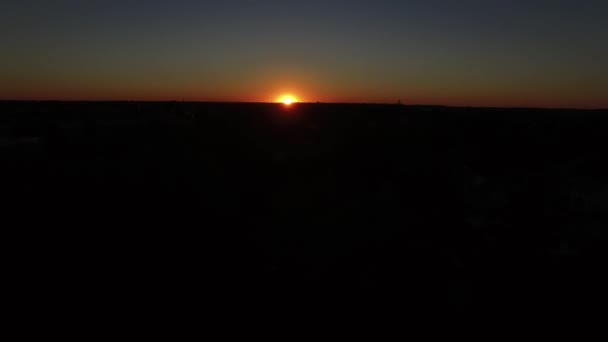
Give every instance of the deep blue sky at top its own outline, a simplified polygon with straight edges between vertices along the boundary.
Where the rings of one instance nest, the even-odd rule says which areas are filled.
[[[608,1],[485,0],[321,1],[227,1],[161,0],[51,1],[5,0],[0,3],[0,98],[181,99],[267,101],[284,92],[293,92],[306,101],[393,101],[401,97],[404,101],[480,105],[516,105],[608,107]]]

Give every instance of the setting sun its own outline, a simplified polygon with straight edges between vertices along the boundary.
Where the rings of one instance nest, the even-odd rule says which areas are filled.
[[[294,96],[290,95],[284,95],[280,97],[279,97],[277,101],[277,102],[282,103],[285,105],[289,105],[288,106],[296,102],[297,102],[297,100]]]

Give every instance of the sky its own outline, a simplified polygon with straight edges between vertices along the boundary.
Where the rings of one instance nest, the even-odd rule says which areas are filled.
[[[283,94],[289,93],[306,102],[361,102],[435,104],[465,106],[496,106],[608,108],[608,0],[399,0],[321,0],[196,1],[74,0],[3,0],[0,4],[0,99],[119,100],[274,101]]]

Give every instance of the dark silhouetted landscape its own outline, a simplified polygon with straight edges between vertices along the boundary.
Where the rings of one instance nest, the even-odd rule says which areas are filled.
[[[608,110],[466,108],[431,106],[300,103],[290,106],[256,103],[132,102],[32,102],[0,101],[0,146],[3,231],[10,236],[11,260],[30,299],[60,303],[64,292],[105,305],[118,301],[120,306],[154,307],[174,301],[185,307],[218,303],[223,307],[235,306],[294,307],[319,303],[341,307],[394,308],[407,310],[460,312],[470,310],[512,309],[547,310],[592,305],[604,296],[608,285],[603,275],[608,253],[608,134]]]

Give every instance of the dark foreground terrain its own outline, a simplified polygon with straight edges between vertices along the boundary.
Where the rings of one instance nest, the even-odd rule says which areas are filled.
[[[316,308],[324,312],[352,308],[374,308],[427,311],[505,310],[538,311],[599,305],[608,288],[605,278],[608,243],[608,111],[454,108],[387,105],[299,104],[289,107],[271,104],[4,102],[0,103],[0,176],[2,229],[9,252],[6,260],[15,273],[11,280],[21,292],[21,299],[48,305],[49,311],[68,302],[81,307],[139,308],[179,307],[181,312],[212,307],[232,312]]]

